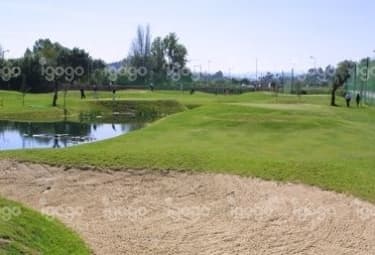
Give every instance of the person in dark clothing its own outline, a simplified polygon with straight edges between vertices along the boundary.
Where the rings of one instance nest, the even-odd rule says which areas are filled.
[[[360,107],[361,100],[361,96],[358,92],[356,98],[357,107]]]
[[[98,88],[97,85],[94,85],[93,88],[94,94],[94,98],[97,99],[97,92]]]
[[[348,91],[345,96],[346,103],[347,107],[350,107],[350,104],[352,97],[351,95]]]
[[[114,102],[116,98],[116,89],[114,86],[112,89],[112,98]]]
[[[81,98],[81,99],[85,99],[86,98],[85,93],[83,88],[80,88]]]
[[[60,148],[59,141],[58,137],[56,136],[55,135],[54,140],[53,148]]]

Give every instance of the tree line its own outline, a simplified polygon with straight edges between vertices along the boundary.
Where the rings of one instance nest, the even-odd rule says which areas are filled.
[[[180,41],[176,33],[170,33],[164,37],[157,36],[152,40],[150,26],[138,26],[135,38],[133,40],[127,57],[119,62],[109,64],[110,80],[120,85],[140,85],[153,87],[170,88],[180,83],[191,83],[193,80],[193,74],[191,70],[186,67],[187,62],[188,50]]]
[[[26,49],[23,57],[16,59],[4,59],[4,50],[0,47],[0,89],[18,90],[24,92],[47,92],[54,91],[53,105],[56,105],[59,89],[75,88],[120,85],[135,85],[163,88],[181,87],[185,84],[192,86],[209,86],[216,87],[215,91],[218,92],[220,85],[226,92],[226,86],[254,85],[255,88],[266,89],[275,89],[283,86],[287,83],[295,83],[294,88],[330,86],[332,98],[331,104],[335,106],[335,95],[337,90],[342,87],[351,77],[357,63],[350,61],[344,61],[338,64],[337,68],[330,66],[310,69],[306,74],[294,76],[290,75],[267,73],[257,80],[253,80],[245,78],[241,79],[225,77],[223,72],[219,71],[213,74],[194,73],[186,67],[187,62],[188,50],[180,41],[176,33],[170,33],[164,37],[151,38],[150,26],[138,26],[135,37],[126,57],[119,62],[107,64],[102,59],[94,59],[84,50],[76,47],[71,49],[49,39],[38,39],[31,49]],[[300,93],[298,89],[293,93]]]
[[[116,63],[107,64],[103,60],[92,58],[84,49],[76,48],[71,49],[49,39],[38,39],[31,49],[26,49],[23,57],[16,59],[4,59],[4,51],[0,46],[0,89],[5,89],[32,92],[48,92],[55,91],[56,95],[59,90],[66,87],[75,88],[91,86],[132,85],[162,86],[177,82],[191,82],[191,71],[186,67],[188,50],[181,42],[175,32],[162,37],[151,38],[150,26],[139,26],[134,39],[127,55],[123,60]]]

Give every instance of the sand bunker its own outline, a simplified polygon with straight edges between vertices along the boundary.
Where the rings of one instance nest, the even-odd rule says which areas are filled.
[[[110,171],[103,172],[73,169],[68,169],[10,161],[0,161],[0,195],[23,203],[48,215],[53,215],[78,232],[92,249],[94,254],[274,254],[375,254],[375,206],[350,197],[320,190],[316,188],[293,184],[280,184],[248,178],[218,174],[195,174],[171,172],[133,171],[116,172]]]

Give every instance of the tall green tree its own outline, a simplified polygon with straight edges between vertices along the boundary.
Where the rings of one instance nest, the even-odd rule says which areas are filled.
[[[133,42],[126,62],[129,66],[137,69],[142,68],[146,68],[147,71],[147,75],[143,77],[138,76],[137,83],[144,83],[151,82],[162,83],[168,80],[168,76],[174,73],[181,73],[181,70],[186,67],[187,59],[187,48],[179,42],[179,39],[175,33],[171,33],[163,38],[157,37],[151,42],[151,35],[149,26],[144,27],[139,26],[137,30],[136,36]]]
[[[54,91],[52,103],[52,106],[56,107],[57,105],[59,86],[60,81],[55,72],[55,71],[58,66],[59,62],[65,57],[61,57],[65,55],[68,50],[63,47],[57,43],[53,43],[48,39],[40,39],[34,44],[33,51],[36,57],[39,58],[39,61],[42,66],[42,75],[49,82],[53,83]]]
[[[157,83],[160,83],[166,80],[166,75],[164,69],[166,62],[165,54],[165,50],[163,41],[161,37],[156,37],[153,42],[152,45],[151,50],[152,70],[152,80]]]
[[[339,63],[334,76],[332,85],[331,98],[331,106],[337,106],[336,103],[336,91],[341,87],[349,80],[351,76],[351,72],[355,66],[355,62],[346,60],[340,63]]]
[[[191,77],[186,77],[182,74],[182,70],[184,70],[187,62],[187,50],[185,46],[179,43],[179,39],[175,33],[169,33],[163,40],[164,52],[166,64],[164,65],[165,71],[167,75],[166,80],[173,83],[173,81],[178,81],[180,84],[188,80],[184,78],[188,78],[191,82]]]
[[[174,65],[178,64],[180,68],[181,68],[185,67],[187,60],[187,50],[185,46],[179,43],[179,39],[175,33],[170,33],[170,34],[166,36],[163,40],[164,50],[165,48],[165,53],[168,65]]]
[[[48,39],[38,39],[31,49],[26,49],[23,57],[18,59],[10,59],[6,61],[1,59],[2,53],[0,49],[0,68],[6,65],[8,67],[20,67],[22,70],[22,76],[13,77],[8,81],[4,81],[0,78],[0,89],[26,90],[33,92],[41,92],[54,91],[53,105],[57,105],[58,92],[60,85],[79,83],[79,84],[90,83],[90,80],[104,83],[106,79],[104,72],[106,65],[101,59],[92,59],[87,52],[81,49],[77,48],[70,49]],[[82,67],[84,70],[82,75],[82,70],[77,71],[76,67]]]

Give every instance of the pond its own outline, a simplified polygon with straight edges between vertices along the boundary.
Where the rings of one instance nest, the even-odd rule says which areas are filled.
[[[29,122],[0,121],[0,150],[24,149],[41,148],[63,148],[85,143],[103,140],[121,135],[143,127],[145,123],[143,122],[132,122],[98,123],[92,122],[88,123],[82,122],[74,122],[64,121],[49,123]]]

